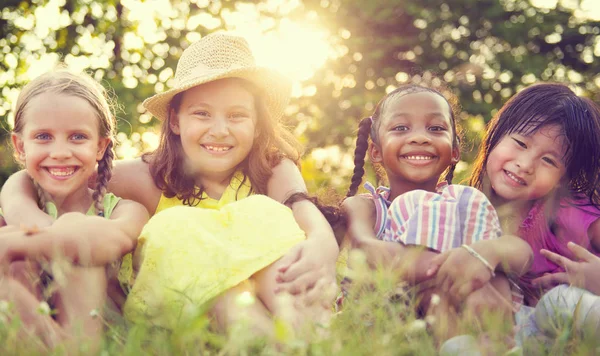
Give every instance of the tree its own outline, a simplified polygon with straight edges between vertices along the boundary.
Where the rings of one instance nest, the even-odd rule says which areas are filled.
[[[142,111],[140,103],[146,98],[167,88],[182,50],[203,35],[229,26],[228,19],[232,13],[256,8],[267,21],[266,31],[275,29],[280,21],[311,18],[329,30],[331,43],[337,54],[303,84],[309,93],[293,99],[288,112],[287,122],[312,152],[317,148],[327,148],[337,154],[328,160],[307,156],[304,166],[318,185],[332,184],[344,187],[357,123],[363,117],[368,116],[384,93],[404,81],[435,81],[431,75],[435,74],[453,90],[460,100],[463,110],[460,120],[467,140],[462,168],[465,175],[484,125],[509,97],[521,88],[536,81],[556,81],[569,83],[583,95],[600,101],[600,35],[600,22],[579,16],[577,10],[560,2],[555,9],[542,9],[522,0],[438,0],[425,2],[413,0],[306,0],[297,4],[291,0],[278,5],[267,1],[172,1],[134,2],[75,0],[46,4],[10,0],[5,2],[0,18],[0,106],[0,124],[9,129],[10,109],[18,90],[44,61],[61,59],[68,63],[82,67],[113,90],[119,105],[119,156],[128,156],[148,148],[156,138],[157,121]],[[0,146],[0,185],[18,166],[11,160],[7,132],[0,132],[0,139],[6,142]],[[327,175],[317,172],[326,169]]]

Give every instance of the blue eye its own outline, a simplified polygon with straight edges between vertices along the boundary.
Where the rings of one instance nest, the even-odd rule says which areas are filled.
[[[82,134],[74,134],[70,137],[74,140],[86,140],[88,137],[86,135]]]
[[[52,138],[50,134],[46,133],[39,133],[34,136],[34,138],[37,140],[50,140]]]

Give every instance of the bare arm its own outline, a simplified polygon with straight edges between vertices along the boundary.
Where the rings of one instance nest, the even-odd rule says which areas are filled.
[[[335,265],[339,252],[339,248],[332,229],[326,219],[312,202],[305,200],[299,200],[292,204],[291,209],[300,228],[306,233],[307,239],[290,250],[281,260],[281,266],[277,280],[280,284],[279,290],[294,293],[302,292],[310,289],[318,283],[335,283]],[[292,161],[285,159],[273,169],[273,174],[268,183],[268,195],[275,200],[282,202],[294,193],[306,193],[306,186],[298,168]]]
[[[432,258],[438,254],[416,246],[406,246],[400,243],[380,240],[376,238],[373,228],[376,218],[375,207],[373,201],[367,197],[355,196],[346,199],[342,204],[342,208],[347,215],[348,223],[348,230],[346,235],[349,239],[353,247],[361,250],[365,253],[367,261],[371,267],[375,268],[381,266],[391,269],[397,269],[402,271],[402,278],[412,283],[418,283],[423,281],[429,277],[425,274]]]
[[[43,228],[29,236],[24,236],[23,232],[19,229],[0,240],[1,245],[8,260],[20,260],[24,259],[47,260],[63,257],[79,265],[88,265],[101,266],[116,260],[126,253],[131,251],[141,230],[148,219],[148,213],[142,205],[132,201],[122,200],[116,206],[110,219],[94,216],[89,216],[79,213],[67,213],[58,218],[53,225]]]
[[[496,269],[504,272],[508,275],[515,275],[520,276],[528,271],[533,261],[533,252],[530,246],[525,240],[513,235],[504,235],[497,239],[480,241],[470,246],[477,251],[481,255]]]
[[[596,252],[600,252],[600,218],[598,219],[597,219],[592,223],[588,229],[588,236],[590,240],[591,245]]]
[[[41,227],[52,225],[54,219],[48,215],[38,207],[37,200],[37,193],[31,180],[24,169],[12,175],[5,183],[0,194],[0,206],[2,206],[3,214],[7,224],[12,225],[36,226]]]
[[[321,239],[322,247],[329,249],[337,255],[339,251],[333,232],[327,221],[316,206],[312,202],[305,200],[301,200],[292,204],[291,207],[298,225],[305,231],[308,239]],[[307,189],[302,176],[297,166],[291,160],[285,159],[273,169],[273,174],[268,183],[268,195],[272,198],[281,202],[285,201],[291,194],[299,192],[306,193]]]
[[[108,186],[109,191],[121,198],[135,201],[141,204],[146,208],[147,212],[153,215],[158,205],[162,193],[159,188],[155,185],[149,170],[149,164],[143,162],[140,157],[135,159],[117,161],[112,172],[112,177]]]

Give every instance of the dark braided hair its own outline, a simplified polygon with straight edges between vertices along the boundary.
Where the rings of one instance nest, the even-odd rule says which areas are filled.
[[[354,168],[350,186],[345,197],[350,197],[356,195],[358,188],[361,183],[365,172],[364,167],[365,156],[369,146],[369,137],[373,144],[379,144],[378,130],[381,124],[381,116],[390,100],[402,96],[414,93],[425,92],[435,93],[445,99],[449,106],[450,110],[450,117],[453,133],[453,147],[460,147],[460,140],[457,128],[455,111],[458,105],[455,97],[449,93],[450,99],[436,89],[415,84],[405,84],[385,95],[377,105],[373,113],[370,117],[362,119],[359,124],[359,128],[356,141],[356,146],[354,154]],[[444,180],[451,184],[456,164],[454,162],[447,170],[444,176]],[[380,180],[381,170],[375,167],[378,180]]]
[[[354,153],[354,168],[350,186],[346,195],[346,197],[354,196],[358,190],[358,186],[362,183],[362,178],[365,171],[364,169],[365,157],[369,144],[369,137],[372,125],[372,120],[370,116],[361,120],[359,124],[359,128],[356,141],[356,147]]]
[[[316,196],[310,196],[303,192],[297,192],[292,194],[284,200],[283,204],[291,208],[294,203],[303,200],[307,200],[313,203],[325,217],[334,232],[338,245],[341,245],[346,229],[346,217],[342,209],[338,206],[336,206],[325,204]]]

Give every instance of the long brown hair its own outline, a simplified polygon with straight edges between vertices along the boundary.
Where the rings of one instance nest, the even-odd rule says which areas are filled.
[[[99,126],[99,137],[111,139],[102,158],[98,162],[98,172],[93,197],[96,213],[100,215],[105,214],[102,202],[107,190],[107,186],[112,174],[112,163],[114,156],[114,135],[116,123],[112,105],[105,88],[85,73],[74,73],[67,70],[64,65],[55,70],[42,75],[33,80],[23,87],[18,97],[14,114],[14,133],[21,134],[25,123],[24,116],[27,110],[27,105],[32,99],[41,94],[48,93],[61,94],[78,97],[85,100],[93,109],[98,120]],[[34,182],[38,192],[38,200],[40,207],[44,210],[47,196],[38,184]]]
[[[247,158],[238,167],[244,175],[244,179],[249,179],[253,193],[266,194],[268,181],[272,174],[272,168],[280,162],[282,158],[288,158],[298,164],[301,153],[301,146],[292,134],[283,127],[279,120],[270,117],[265,105],[260,89],[250,82],[240,78],[235,78],[236,82],[253,95],[257,113],[257,137]],[[184,154],[181,143],[181,138],[172,131],[170,127],[172,112],[178,112],[184,92],[176,95],[169,104],[169,115],[162,125],[159,146],[155,151],[143,156],[144,161],[150,163],[150,172],[156,186],[163,191],[164,195],[169,198],[176,197],[186,205],[195,206],[202,200],[203,187],[197,187],[194,179],[184,167]]]

